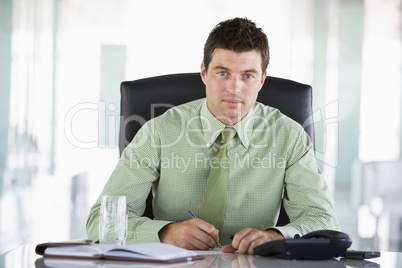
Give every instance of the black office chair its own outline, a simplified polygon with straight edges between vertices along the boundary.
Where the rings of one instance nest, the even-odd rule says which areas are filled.
[[[205,97],[205,86],[202,81],[199,73],[186,73],[182,74],[175,74],[122,82],[121,87],[121,115],[119,144],[120,154],[131,141],[140,128],[146,121],[163,113],[170,107],[175,106],[191,101]],[[301,124],[309,135],[314,145],[314,127],[312,117],[312,88],[308,85],[302,84],[294,81],[273,77],[267,77],[262,89],[259,93],[257,101],[270,106],[277,108],[284,114]],[[152,207],[152,193],[150,193],[143,216],[154,218]],[[289,223],[289,219],[282,206],[277,226],[282,226]],[[151,107],[152,104],[157,105]]]

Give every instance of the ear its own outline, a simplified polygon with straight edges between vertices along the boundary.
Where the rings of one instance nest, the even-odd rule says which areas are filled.
[[[262,74],[260,87],[259,92],[261,90],[267,76],[267,71],[266,71]]]
[[[203,83],[206,84],[206,79],[207,73],[204,62],[202,62],[201,65],[201,71],[200,73]]]

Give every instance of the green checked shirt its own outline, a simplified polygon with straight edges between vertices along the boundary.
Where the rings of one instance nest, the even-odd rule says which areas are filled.
[[[228,143],[228,159],[218,164],[212,160],[220,142],[220,133],[226,126],[214,117],[207,108],[206,99],[201,99],[171,109],[162,115],[147,122],[140,130],[124,151],[115,169],[100,195],[123,195],[127,197],[128,228],[127,243],[159,241],[158,232],[166,224],[190,219],[188,209],[199,215],[210,167],[217,164],[230,166],[228,185],[227,204],[224,220],[223,229],[220,233],[222,245],[230,243],[229,237],[246,227],[256,228],[262,230],[274,228],[281,232],[285,238],[290,238],[297,234],[303,235],[312,231],[323,229],[339,229],[333,206],[328,198],[326,182],[317,166],[311,142],[307,134],[300,125],[282,114],[276,109],[257,102],[246,116],[233,127],[238,134]],[[89,239],[98,240],[100,197],[91,209],[86,226]],[[151,188],[154,194],[153,207],[155,219],[142,217],[145,207],[145,202]],[[284,207],[290,219],[290,224],[282,227],[275,227],[278,218],[282,196],[284,201]]]

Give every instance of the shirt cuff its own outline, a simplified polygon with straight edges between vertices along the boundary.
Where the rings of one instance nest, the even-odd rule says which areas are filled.
[[[147,220],[145,224],[145,222],[136,228],[135,231],[129,232],[128,233],[126,241],[126,244],[129,244],[143,242],[160,242],[159,238],[158,233],[162,228],[168,224],[172,223],[171,221],[149,220]],[[128,227],[132,230],[134,229],[132,228]]]
[[[276,230],[281,233],[284,237],[286,239],[290,238],[294,238],[295,235],[298,234],[300,235],[300,233],[296,228],[289,226],[281,226],[279,227],[275,227],[269,228],[266,230],[272,229]]]

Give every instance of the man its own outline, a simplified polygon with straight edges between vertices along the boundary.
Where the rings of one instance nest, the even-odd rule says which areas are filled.
[[[201,77],[206,87],[206,99],[197,100],[171,109],[164,114],[146,123],[125,150],[116,168],[104,188],[101,195],[126,195],[129,221],[127,243],[159,241],[190,249],[203,249],[214,248],[218,242],[224,245],[223,251],[253,254],[253,247],[272,240],[292,237],[296,234],[302,235],[315,230],[339,228],[333,206],[327,196],[327,186],[317,166],[311,141],[302,127],[275,109],[255,102],[266,77],[269,60],[269,49],[267,36],[248,19],[237,18],[219,23],[211,32],[204,47],[204,59],[201,65]],[[98,241],[99,198],[92,208],[87,223],[87,232],[90,239]],[[153,207],[155,219],[141,217],[145,207],[145,201],[151,188],[154,194]],[[287,225],[280,227],[275,226],[278,217],[283,192],[284,205],[291,222]],[[210,187],[215,167],[226,172],[213,183],[225,183],[225,189],[211,195],[218,187]],[[229,128],[235,137],[224,141],[224,132]],[[214,215],[215,205],[223,208],[222,217]],[[226,150],[222,158],[213,157],[222,147]],[[200,217],[191,219],[187,213],[190,209]],[[218,201],[209,206],[204,205],[216,197]]]

